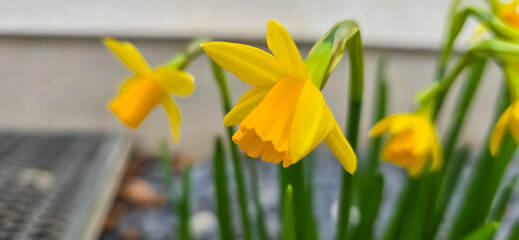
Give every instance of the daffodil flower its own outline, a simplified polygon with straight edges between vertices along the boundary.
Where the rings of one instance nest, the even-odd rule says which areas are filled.
[[[233,137],[233,141],[250,156],[257,158],[261,156],[263,161],[278,163],[283,162],[283,166],[287,167],[299,161],[324,140],[347,172],[354,173],[356,169],[356,155],[342,133],[330,110],[326,104],[323,95],[310,79],[310,75],[293,40],[286,29],[276,21],[269,21],[266,36],[267,44],[273,55],[254,47],[235,43],[221,42],[213,42],[201,45],[205,52],[216,62],[246,83],[254,86],[242,96],[232,110],[224,117],[224,126],[241,125]]]
[[[135,74],[124,82],[120,88],[118,96],[110,102],[109,107],[112,112],[127,126],[136,129],[153,108],[159,104],[163,106],[169,117],[172,132],[172,136],[175,141],[179,141],[179,127],[181,120],[181,116],[179,108],[169,95],[174,94],[182,96],[187,96],[191,94],[194,88],[194,78],[186,72],[163,67],[152,70],[136,48],[130,42],[122,42],[112,39],[106,39],[103,43]]]
[[[501,20],[511,26],[517,29],[519,29],[519,14],[518,10],[519,4],[519,0],[510,0],[506,2],[504,2],[500,0],[493,0],[491,1],[492,5],[492,9],[495,15]]]
[[[492,155],[495,156],[498,154],[502,141],[502,140],[505,135],[507,129],[509,130],[512,136],[516,142],[519,142],[519,100],[516,100],[508,107],[500,117],[497,122],[495,126],[491,135],[490,142],[490,150]]]
[[[436,170],[440,168],[442,163],[441,149],[437,137],[436,131],[434,125],[428,117],[417,113],[409,113],[405,114],[397,114],[386,117],[377,123],[371,130],[369,134],[373,138],[388,133],[392,134],[390,138],[386,143],[381,154],[381,159],[392,162],[398,165],[406,168],[410,176],[417,176],[421,174],[429,163],[429,158],[433,160],[430,162],[431,170]]]

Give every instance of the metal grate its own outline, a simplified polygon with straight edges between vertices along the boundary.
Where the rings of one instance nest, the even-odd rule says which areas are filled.
[[[122,148],[126,141],[122,138],[103,134],[72,134],[46,135],[3,133],[0,137],[0,239],[6,240],[13,239],[77,239],[92,235],[91,231],[96,228],[84,229],[89,226],[88,222],[98,222],[102,220],[89,218],[102,216],[102,214],[92,215],[92,211],[97,207],[102,208],[111,197],[110,192],[103,188],[114,186],[114,182],[105,184],[100,181],[109,177],[115,181],[112,176],[102,176],[108,174],[116,175],[122,166],[120,157],[125,155],[130,147]],[[114,164],[119,167],[111,172],[102,171],[103,169]],[[119,153],[114,155],[114,149]]]

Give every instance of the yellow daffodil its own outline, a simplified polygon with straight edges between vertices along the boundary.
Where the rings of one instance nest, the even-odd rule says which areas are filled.
[[[490,150],[492,155],[495,156],[499,151],[502,141],[502,140],[505,135],[507,129],[509,130],[512,136],[516,142],[519,142],[519,100],[516,100],[508,107],[500,117],[497,122],[495,126],[491,135],[490,142]]]
[[[501,20],[511,26],[517,29],[519,29],[519,14],[518,10],[519,4],[519,0],[510,0],[505,2],[501,0],[493,0],[492,3],[492,8],[495,15]]]
[[[213,42],[202,45],[203,49],[212,59],[246,83],[254,86],[241,97],[234,108],[225,116],[224,125],[229,126],[240,124],[239,130],[233,135],[233,141],[250,156],[256,158],[262,156],[263,161],[279,163],[283,161],[283,166],[287,167],[299,161],[324,140],[346,170],[352,174],[356,169],[356,156],[340,129],[326,103],[322,94],[312,81],[299,52],[293,40],[286,29],[276,21],[269,21],[267,31],[267,44],[273,55],[254,47],[235,43],[219,42]]]
[[[179,137],[179,127],[181,120],[181,116],[179,108],[169,95],[173,94],[187,96],[191,94],[194,88],[194,78],[186,72],[163,67],[152,70],[136,48],[130,42],[122,42],[112,39],[106,39],[104,44],[135,74],[124,82],[120,88],[118,96],[110,102],[109,107],[112,112],[126,125],[131,128],[137,128],[147,115],[156,105],[161,104],[168,114],[172,131],[173,140],[178,141]]]
[[[433,160],[430,162],[431,170],[435,170],[441,167],[442,160],[441,151],[437,137],[436,131],[434,125],[428,117],[416,113],[412,114],[397,114],[386,117],[377,123],[371,130],[369,134],[372,137],[380,136],[386,133],[390,133],[391,137],[384,146],[381,157],[384,161],[389,161],[406,168],[410,176],[416,176],[421,174],[429,163],[429,158]]]

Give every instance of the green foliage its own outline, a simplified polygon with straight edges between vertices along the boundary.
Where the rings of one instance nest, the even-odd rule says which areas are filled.
[[[227,173],[226,168],[225,153],[223,147],[222,141],[219,136],[216,140],[214,152],[214,168],[213,166],[214,174],[215,192],[216,196],[218,220],[220,229],[220,239],[224,240],[233,240],[234,238],[232,225],[232,221],[230,207],[229,194],[227,186]]]
[[[239,151],[236,145],[232,140],[232,136],[235,131],[234,127],[227,127],[227,138],[230,145],[232,155],[232,159],[237,190],[238,200],[240,208],[241,220],[243,226],[244,236],[245,240],[253,240],[250,219],[248,212],[247,191],[244,177],[243,168]],[[221,98],[223,106],[224,114],[228,113],[231,109],[231,97],[229,91],[226,77],[224,72],[222,68],[215,62],[211,60],[212,67],[214,76],[220,91]]]
[[[463,240],[492,240],[496,231],[497,231],[498,227],[499,226],[497,222],[491,222],[478,228],[462,239]]]
[[[287,185],[284,196],[283,206],[282,225],[282,235],[281,239],[284,240],[297,240],[296,236],[295,215],[294,202],[293,189],[291,185]]]

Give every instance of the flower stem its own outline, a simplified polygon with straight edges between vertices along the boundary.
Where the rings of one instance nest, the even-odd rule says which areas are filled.
[[[216,140],[214,152],[214,167],[213,165],[214,175],[215,190],[217,205],[217,209],[218,219],[220,230],[220,235],[221,239],[225,239],[234,240],[232,221],[227,183],[227,174],[226,167],[225,154],[222,141],[219,136]]]
[[[464,192],[462,196],[462,200],[447,238],[449,240],[459,239],[470,232],[483,224],[486,217],[489,211],[491,203],[494,197],[504,172],[517,147],[509,133],[503,140],[501,151],[496,157],[493,158],[488,147],[488,142],[485,144],[475,165],[474,171],[469,178],[469,185]],[[509,104],[509,98],[506,92],[506,87],[504,87],[501,96],[507,96],[500,103],[495,118],[495,122]]]
[[[232,136],[234,133],[234,127],[230,126],[232,127],[227,127],[228,139],[231,150],[236,183],[242,223],[243,227],[244,235],[244,240],[253,240],[252,235],[249,216],[248,211],[247,192],[244,177],[243,169],[240,154],[238,149],[236,145],[232,140]],[[226,78],[222,68],[215,62],[211,60],[213,72],[220,90],[221,98],[223,103],[224,113],[228,113],[231,109],[231,100]]]
[[[363,50],[360,32],[357,32],[346,44],[348,49],[350,64],[350,85],[348,121],[347,124],[347,138],[354,150],[356,149],[357,145],[359,126],[360,121],[363,91],[364,75],[364,67]],[[343,172],[340,197],[339,202],[337,229],[337,240],[344,240],[348,239],[349,218],[349,212],[351,204],[353,183],[353,176],[345,170]]]

